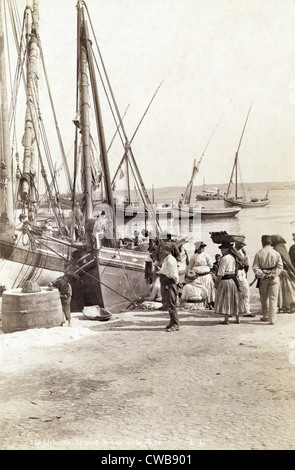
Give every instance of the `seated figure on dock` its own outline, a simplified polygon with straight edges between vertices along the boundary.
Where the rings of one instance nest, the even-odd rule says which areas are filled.
[[[201,310],[205,309],[205,302],[208,296],[208,292],[206,288],[203,283],[199,281],[197,276],[193,270],[186,271],[185,280],[185,284],[183,287],[180,302],[181,307],[188,309]]]

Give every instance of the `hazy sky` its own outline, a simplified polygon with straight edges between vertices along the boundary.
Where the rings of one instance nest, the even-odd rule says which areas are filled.
[[[199,159],[214,128],[225,109],[225,114],[206,151],[196,183],[218,184],[228,182],[245,119],[252,99],[253,105],[240,151],[240,164],[244,182],[295,180],[295,2],[290,0],[87,0],[87,4],[117,101],[122,114],[129,103],[130,107],[124,120],[127,133],[131,137],[160,81],[164,81],[136,136],[132,148],[146,186],[185,186],[190,178],[194,158]],[[73,138],[73,119],[75,110],[76,46],[76,0],[40,0],[40,33],[55,105],[66,151],[70,157]],[[110,166],[113,174],[122,155],[120,150],[110,156]],[[115,131],[114,127],[106,130],[107,140],[111,139]],[[25,0],[17,0],[22,11]]]

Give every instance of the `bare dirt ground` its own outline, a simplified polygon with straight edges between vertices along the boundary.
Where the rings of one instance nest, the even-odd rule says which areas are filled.
[[[34,330],[0,335],[1,372],[0,392],[1,398],[0,415],[1,421],[0,448],[4,450],[16,449],[49,450],[69,449],[131,450],[219,450],[288,450],[295,449],[294,417],[295,413],[295,314],[280,314],[275,325],[261,322],[259,314],[254,318],[242,318],[241,324],[220,325],[221,318],[210,311],[180,312],[181,328],[179,332],[167,333],[164,329],[168,322],[168,313],[160,311],[139,310],[115,315],[107,322],[90,321],[79,313],[73,314],[73,326]],[[255,291],[252,299],[253,311],[259,312],[259,303]]]

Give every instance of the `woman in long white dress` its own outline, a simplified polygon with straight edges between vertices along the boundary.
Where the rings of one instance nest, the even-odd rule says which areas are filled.
[[[222,254],[219,265],[217,276],[215,283],[216,288],[215,313],[224,315],[224,320],[221,324],[229,324],[229,316],[236,315],[236,323],[240,323],[239,314],[244,313],[245,309],[242,293],[242,291],[239,286],[239,282],[237,276],[237,268],[235,259],[231,252],[232,245],[229,243],[223,243],[220,247]]]
[[[207,245],[203,242],[195,242],[196,249],[194,255],[191,256],[188,268],[189,270],[193,270],[198,276],[198,281],[203,283],[208,292],[208,296],[207,301],[208,307],[212,309],[215,301],[215,287],[213,279],[210,270],[213,266],[213,263],[210,256],[204,252],[205,248]]]

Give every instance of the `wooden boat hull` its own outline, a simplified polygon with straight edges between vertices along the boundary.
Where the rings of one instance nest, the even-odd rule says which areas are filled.
[[[196,197],[196,201],[200,200],[200,201],[217,200],[223,200],[224,198],[225,197],[219,194],[217,195],[213,195],[207,194],[209,195],[203,194],[197,194]]]
[[[177,219],[191,219],[199,216],[202,220],[214,218],[219,218],[234,217],[239,213],[240,209],[239,207],[231,208],[224,207],[220,208],[205,208],[195,207],[191,206],[191,207],[173,208],[173,217]]]
[[[264,207],[270,203],[270,200],[269,200],[247,201],[231,199],[229,198],[225,198],[225,203],[230,206],[238,206],[242,208],[249,208],[260,207]]]
[[[145,218],[148,214],[142,206],[138,206],[134,205],[136,206],[129,206],[126,208],[116,207],[116,213],[120,218],[124,218],[124,220],[129,220],[135,217]],[[172,210],[171,206],[157,206],[155,207],[154,208],[154,213],[156,217],[165,215],[168,219],[172,217]]]
[[[50,248],[55,251],[48,250],[48,242],[45,242],[45,248],[38,244],[33,250],[30,245],[25,245],[20,238],[17,242],[11,237],[1,236],[0,243],[0,285],[7,289],[11,289],[21,287],[27,279],[36,281],[41,285],[46,285],[51,281],[63,274],[66,266],[66,260],[70,255],[70,250],[68,247],[55,244],[50,244]]]
[[[100,250],[95,250],[89,253],[85,252],[80,254],[79,258],[75,260],[75,264],[71,264],[66,271],[79,275],[80,279],[75,281],[72,285],[73,289],[72,306],[71,307],[73,311],[80,311],[86,306],[97,305],[101,308],[113,313],[118,313],[124,311],[133,303],[148,295],[149,287],[145,278],[145,272],[146,262],[149,257],[149,253],[125,249],[118,249],[102,247]]]

